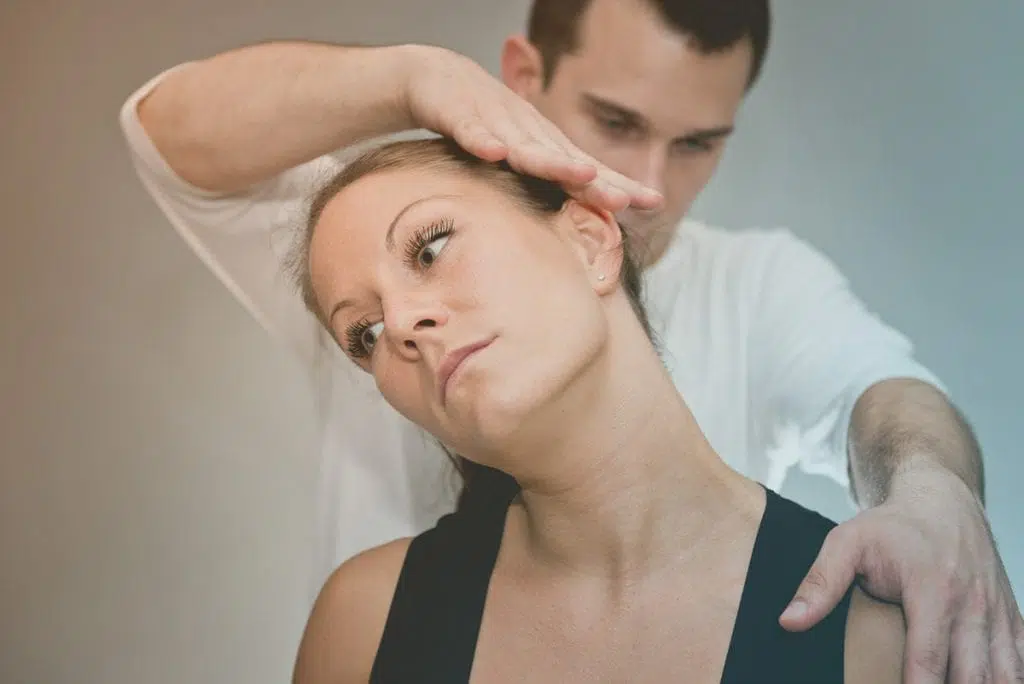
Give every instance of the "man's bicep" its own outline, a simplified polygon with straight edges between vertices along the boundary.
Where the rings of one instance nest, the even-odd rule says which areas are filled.
[[[159,152],[139,121],[137,105],[172,69],[155,78],[132,94],[121,108],[120,121],[134,166],[146,190],[179,235],[193,252],[261,326],[305,360],[313,359],[323,341],[319,324],[305,309],[287,262],[303,227],[303,220],[310,197],[341,167],[332,157],[325,157],[297,167],[242,192],[228,194],[211,192],[193,186],[176,174]]]

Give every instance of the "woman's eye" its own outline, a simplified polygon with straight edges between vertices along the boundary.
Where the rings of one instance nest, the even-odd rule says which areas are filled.
[[[435,261],[448,240],[449,235],[443,235],[427,243],[420,252],[418,259],[421,266],[428,267]]]
[[[376,342],[383,332],[383,322],[380,322],[371,326],[367,326],[360,335],[360,342],[367,353],[371,352]]]

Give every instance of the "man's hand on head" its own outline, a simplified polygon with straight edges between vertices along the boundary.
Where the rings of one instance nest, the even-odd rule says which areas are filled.
[[[856,577],[864,590],[880,600],[902,603],[908,629],[904,666],[904,681],[910,684],[928,684],[982,682],[1024,682],[1024,623],[979,500],[959,477],[942,467],[920,466],[895,476],[887,500],[831,530],[820,554],[779,622],[790,631],[803,631],[818,623],[838,604]]]
[[[614,213],[630,206],[642,209],[653,209],[661,206],[663,199],[659,193],[608,168],[578,148],[551,122],[526,101],[470,59],[446,49],[429,46],[409,46],[409,65],[406,90],[407,104],[412,119],[421,127],[452,138],[467,151],[487,161],[506,161],[516,170],[526,174],[558,182],[574,197]]]

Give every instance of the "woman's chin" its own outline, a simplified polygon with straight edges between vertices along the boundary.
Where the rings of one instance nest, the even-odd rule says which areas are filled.
[[[521,376],[505,379],[501,382],[475,383],[470,387],[468,382],[449,395],[446,407],[449,427],[460,435],[457,441],[488,452],[500,452],[512,450],[532,443],[537,438],[532,427],[540,423],[539,417],[544,416],[562,387],[551,375],[536,381]]]

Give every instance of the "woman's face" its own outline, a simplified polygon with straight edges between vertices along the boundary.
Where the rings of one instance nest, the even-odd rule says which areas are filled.
[[[362,178],[341,191],[326,207],[312,237],[310,256],[312,283],[319,303],[339,344],[355,363],[373,375],[383,396],[402,414],[467,456],[501,448],[534,425],[548,424],[560,398],[600,358],[607,335],[604,295],[612,292],[619,271],[618,230],[610,218],[572,202],[560,213],[545,220],[527,211],[494,184],[452,171],[407,169],[378,172]]]

